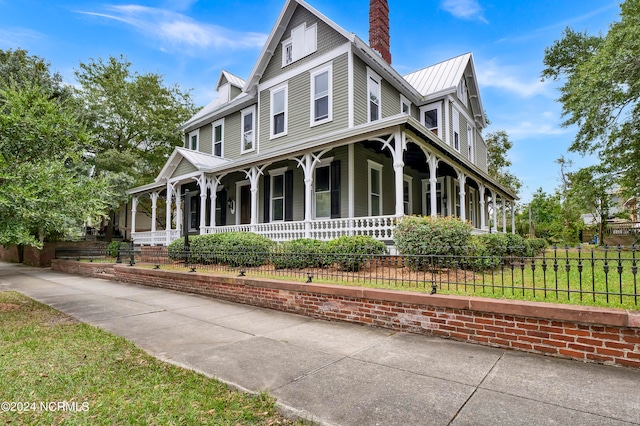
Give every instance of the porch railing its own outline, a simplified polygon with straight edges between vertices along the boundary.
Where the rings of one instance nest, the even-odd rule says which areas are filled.
[[[367,235],[379,240],[388,241],[392,240],[396,216],[377,216],[375,217],[364,217],[315,220],[309,222],[299,221],[264,223],[250,225],[250,224],[208,227],[204,229],[204,233],[218,233],[234,231],[255,232],[277,242],[287,241],[306,237],[321,240],[331,240],[344,235]],[[165,245],[167,240],[166,231],[158,231],[136,232],[131,234],[135,243],[141,245]],[[180,232],[176,230],[170,230],[170,242],[180,237]]]

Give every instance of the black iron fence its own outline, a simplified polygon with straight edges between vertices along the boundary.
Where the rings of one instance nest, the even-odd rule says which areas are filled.
[[[56,257],[88,261],[104,261],[149,267],[155,269],[212,272],[223,274],[361,286],[438,293],[485,296],[527,300],[536,300],[637,309],[640,299],[637,280],[638,264],[638,247],[625,247],[585,248],[555,247],[547,249],[534,256],[497,255],[478,255],[464,249],[456,249],[454,254],[392,255],[329,253],[292,253],[275,250],[268,252],[233,252],[190,250],[169,250],[165,247],[146,247],[142,249],[128,246],[119,248],[116,253],[105,250],[63,249],[56,250]]]

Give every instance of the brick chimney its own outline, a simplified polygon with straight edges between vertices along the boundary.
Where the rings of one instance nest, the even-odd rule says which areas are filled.
[[[391,64],[390,44],[389,25],[389,9],[387,0],[370,0],[370,14],[369,18],[370,22],[369,39],[369,45],[380,54],[385,61]]]

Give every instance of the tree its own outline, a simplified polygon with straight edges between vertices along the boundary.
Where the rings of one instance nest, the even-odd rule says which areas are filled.
[[[72,100],[52,97],[49,88],[40,86],[39,81],[33,82],[23,81],[19,86],[15,81],[0,87],[0,245],[28,245],[40,247],[45,239],[60,235],[70,228],[78,229],[89,216],[97,214],[108,207],[104,198],[109,196],[110,187],[106,181],[91,178],[87,164],[83,160],[82,149],[89,141],[86,129]]]
[[[601,160],[600,173],[614,175],[625,195],[638,196],[640,186],[640,75],[640,0],[627,0],[621,4],[621,20],[611,25],[606,35],[593,36],[566,28],[561,39],[545,50],[543,79],[564,80],[560,90],[560,100],[565,118],[564,126],[576,125],[579,129],[569,150],[583,154],[597,154]]]
[[[609,212],[612,206],[613,193],[612,191],[615,186],[613,177],[610,173],[602,172],[601,167],[595,166],[583,168],[572,174],[572,178],[571,199],[583,209],[591,213],[594,217],[598,219],[598,235],[600,244],[604,243],[604,238],[605,224],[609,216]]]
[[[118,199],[121,203],[128,198],[125,191],[133,186],[145,184],[157,176],[175,146],[183,146],[183,135],[178,127],[197,111],[188,92],[183,92],[177,85],[166,86],[161,75],[152,73],[140,74],[131,70],[131,63],[121,56],[117,58],[112,56],[106,61],[100,59],[81,64],[75,75],[80,86],[78,94],[89,114],[90,130],[96,141],[94,152],[95,174],[106,175],[121,182]],[[112,237],[115,213],[112,209],[107,230],[107,241]],[[143,212],[146,207],[142,203],[139,207]]]
[[[508,157],[508,151],[512,148],[513,144],[510,140],[507,133],[503,129],[490,133],[484,138],[487,145],[487,150],[488,174],[497,180],[501,184],[510,188],[513,192],[517,194],[522,186],[522,182],[517,177],[511,173],[508,169],[512,164]]]

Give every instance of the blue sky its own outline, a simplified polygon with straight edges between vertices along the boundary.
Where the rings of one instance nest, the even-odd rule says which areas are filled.
[[[610,0],[389,0],[390,14],[392,64],[402,75],[467,52],[473,52],[484,107],[492,123],[486,131],[506,130],[515,144],[509,155],[513,163],[512,170],[524,183],[520,199],[526,203],[538,187],[550,193],[558,186],[559,167],[553,162],[562,155],[574,160],[574,168],[590,164],[593,159],[565,153],[575,134],[575,128],[562,128],[561,106],[554,100],[558,98],[557,83],[540,81],[544,49],[558,39],[566,26],[591,33],[606,32],[610,23],[618,20],[619,2]],[[226,1],[186,0],[161,1],[141,0],[107,0],[100,2],[77,0],[0,0],[0,49],[22,48],[49,61],[54,71],[60,72],[68,83],[74,84],[74,69],[91,58],[125,55],[137,71],[162,73],[167,84],[177,83],[184,89],[191,89],[196,103],[203,106],[215,97],[214,86],[222,68],[246,79],[286,0],[230,0]],[[347,30],[368,41],[368,0],[309,0],[309,4]]]

